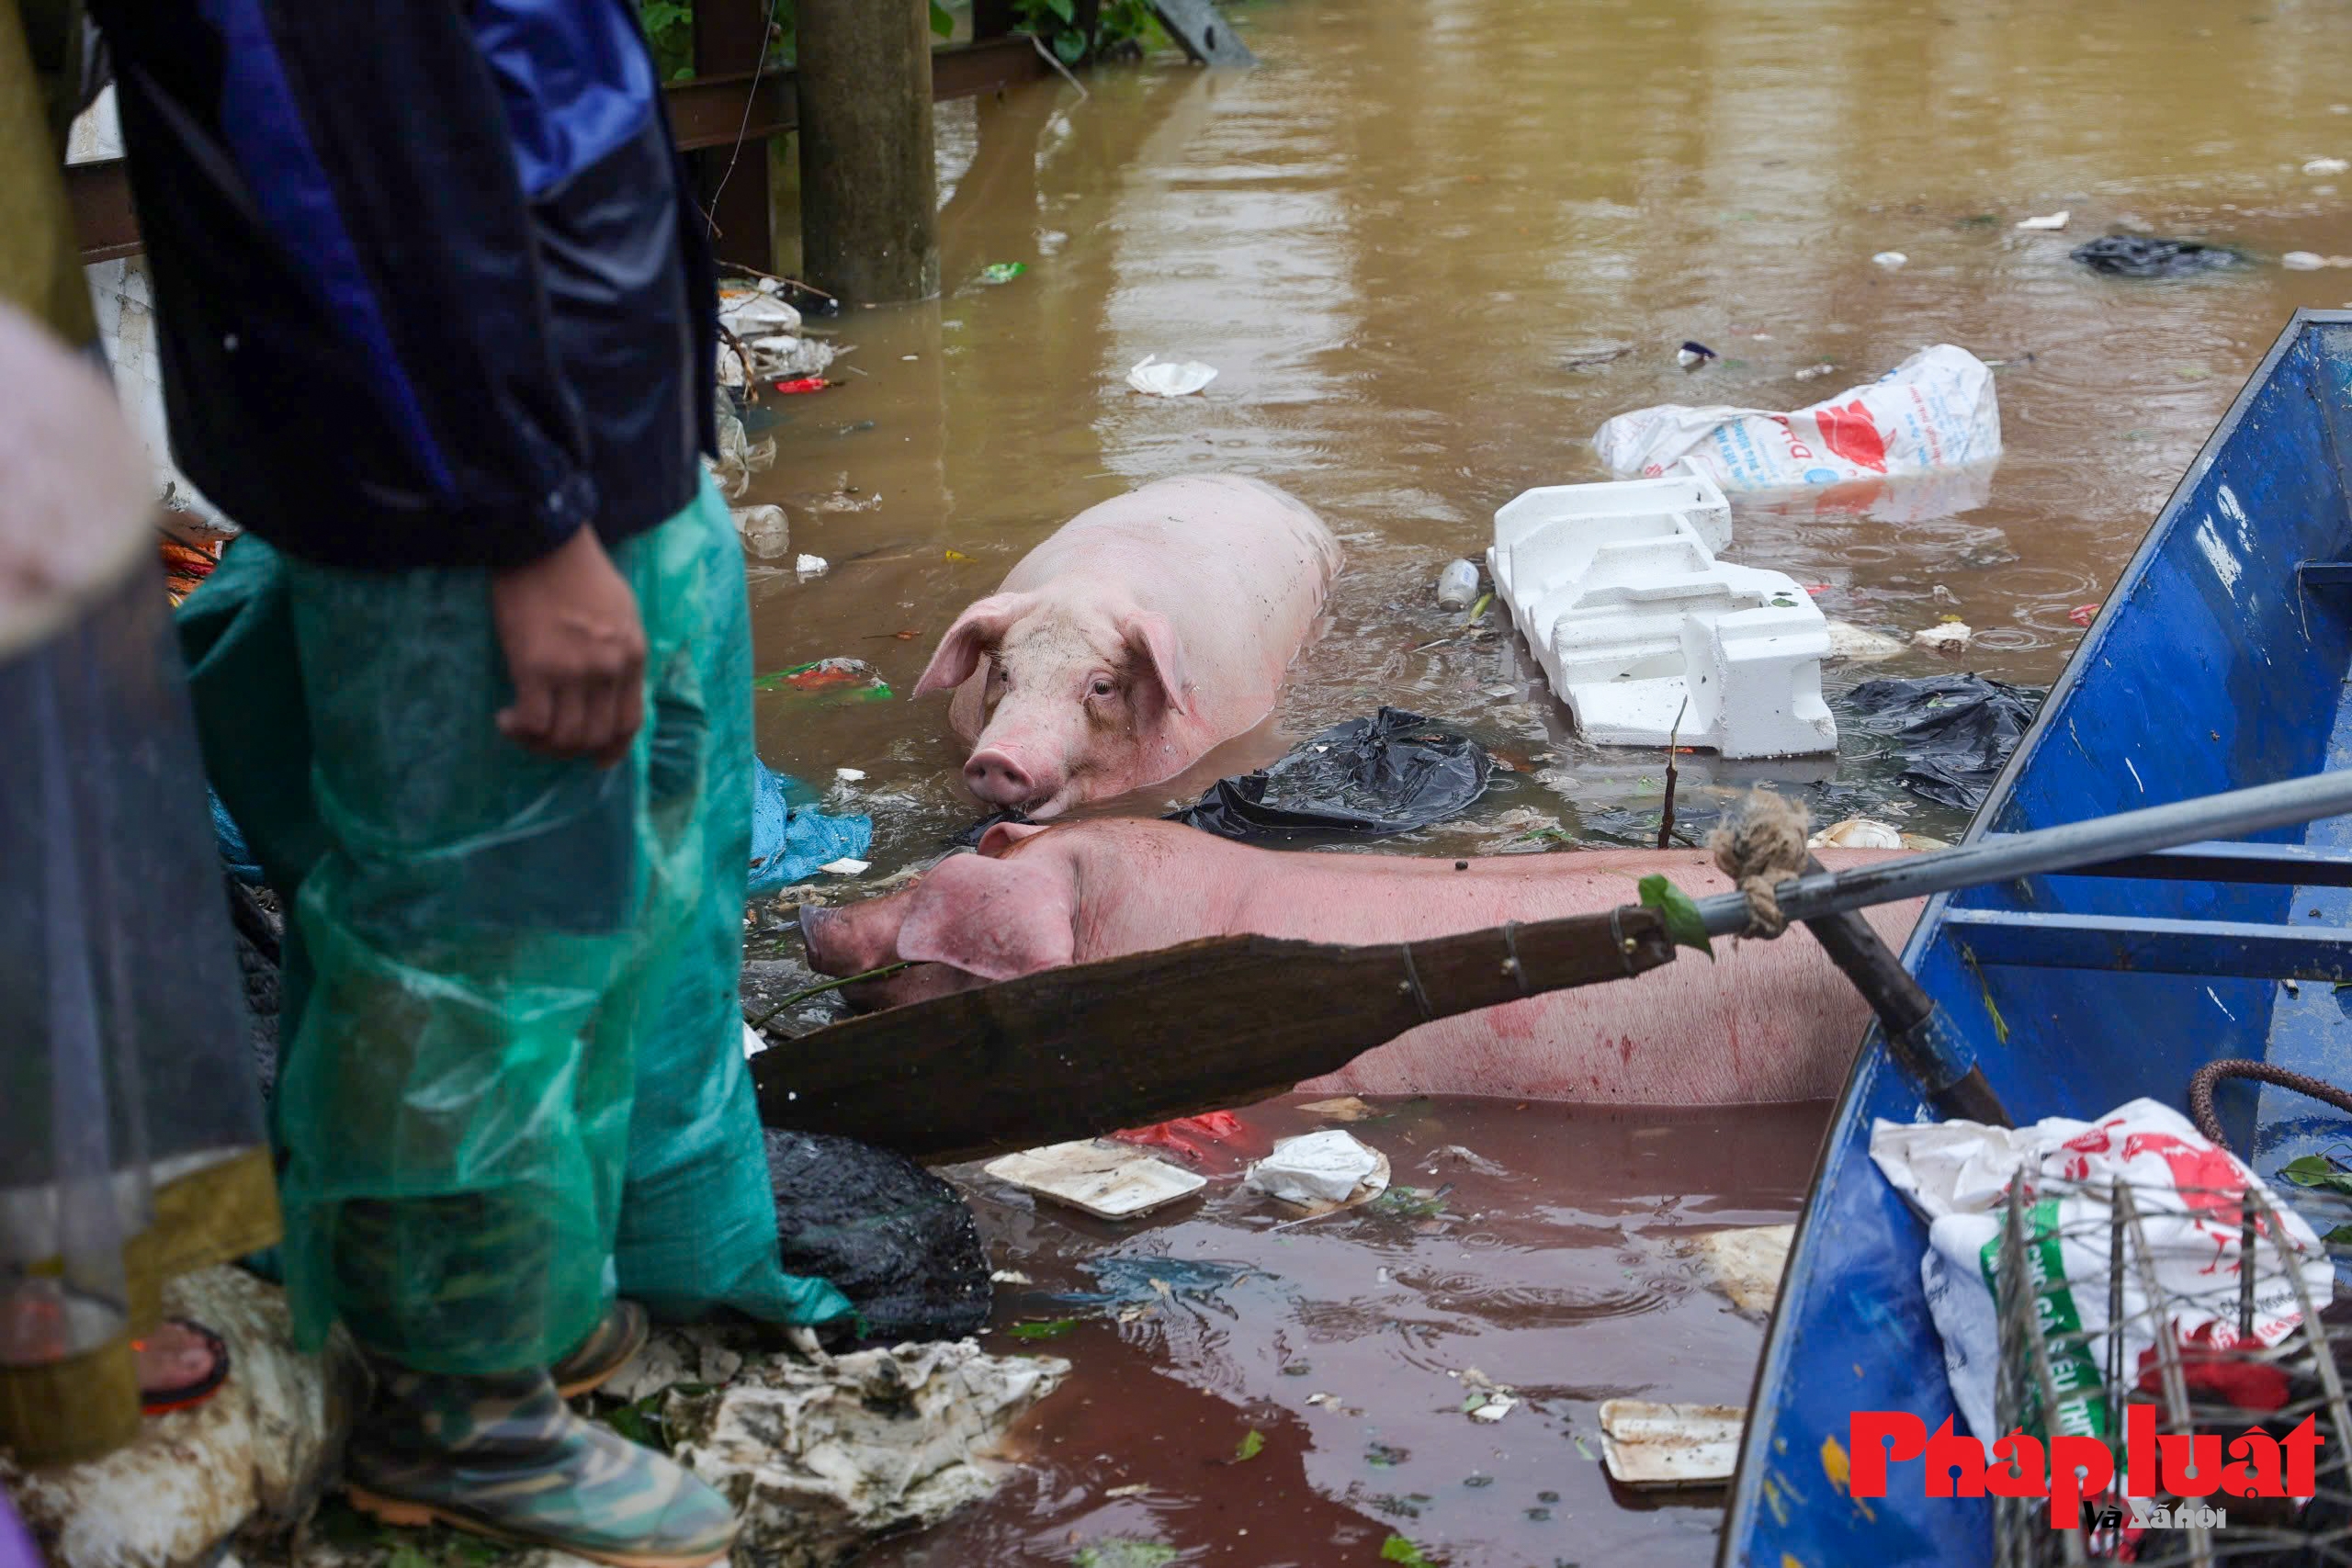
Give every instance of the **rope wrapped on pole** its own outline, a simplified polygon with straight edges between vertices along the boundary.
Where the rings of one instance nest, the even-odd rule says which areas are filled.
[[[1745,900],[1749,921],[1744,934],[1768,939],[1779,937],[1790,923],[1781,909],[1774,891],[1781,882],[1804,874],[1811,859],[1807,844],[1810,818],[1804,807],[1759,785],[1752,789],[1738,817],[1713,832],[1708,842],[1716,866],[1730,878]]]

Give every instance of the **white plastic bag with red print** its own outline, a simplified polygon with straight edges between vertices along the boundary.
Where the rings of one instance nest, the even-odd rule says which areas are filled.
[[[1992,369],[1963,348],[1943,344],[1919,351],[1874,383],[1854,388],[1788,414],[1726,406],[1663,405],[1619,415],[1603,425],[1593,439],[1601,460],[1617,475],[1657,477],[1686,457],[1726,491],[1770,491],[1911,477],[1988,463],[2002,451],[1997,401]]]
[[[2225,1349],[2237,1342],[2242,1198],[2248,1188],[2268,1192],[2243,1164],[2202,1136],[2186,1117],[2155,1100],[2142,1098],[2091,1123],[2056,1117],[2014,1131],[1962,1122],[1915,1124],[1875,1122],[1870,1153],[1883,1175],[1930,1224],[1922,1277],[1930,1313],[1941,1337],[1954,1403],[1973,1434],[1988,1444],[1996,1439],[1995,1391],[2000,1357],[1995,1282],[2008,1183],[2021,1170],[2038,1191],[2028,1259],[2048,1292],[2045,1315],[2064,1325],[2070,1315],[2089,1338],[2086,1352],[2052,1370],[2063,1396],[2050,1426],[2107,1437],[2104,1338],[2109,1327],[2111,1184],[2120,1177],[2131,1191],[2174,1335],[2186,1346]],[[2293,1285],[2276,1247],[2265,1237],[2257,1239],[2253,1338],[2276,1345],[2300,1322]],[[2332,1295],[2334,1271],[2311,1225],[2271,1198],[2308,1290],[2322,1303]],[[2154,1318],[2136,1269],[2125,1269],[2123,1366],[2136,1370],[2151,1366]]]

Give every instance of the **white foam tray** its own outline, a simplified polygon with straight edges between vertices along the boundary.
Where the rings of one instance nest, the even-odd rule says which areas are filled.
[[[1659,746],[1670,737],[1735,760],[1834,752],[1837,728],[1820,691],[1820,665],[1829,648],[1826,620],[1803,588],[1783,573],[1719,561],[1731,536],[1729,505],[1714,481],[1687,466],[1657,479],[1542,488],[1525,492],[1497,513],[1488,573],[1554,689],[1588,739],[1602,745]]]

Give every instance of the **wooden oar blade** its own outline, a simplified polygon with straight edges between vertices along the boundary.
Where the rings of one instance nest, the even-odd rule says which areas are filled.
[[[937,1164],[1086,1136],[1264,1099],[1346,1063],[1424,1021],[1395,946],[1354,949],[1243,935],[1046,972],[852,1019],[759,1054],[751,1063],[764,1122],[772,1126],[845,1134]]]

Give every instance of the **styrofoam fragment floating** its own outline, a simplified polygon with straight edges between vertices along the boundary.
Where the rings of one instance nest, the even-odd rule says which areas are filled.
[[[1736,759],[1815,754],[1836,750],[1837,728],[1820,692],[1820,663],[1830,649],[1826,620],[1809,595],[1786,574],[1719,561],[1713,553],[1730,544],[1729,508],[1718,486],[1687,463],[1658,479],[1544,488],[1522,494],[1497,513],[1488,573],[1549,681],[1587,739],[1600,744],[1657,746],[1679,733],[1679,742]]]

